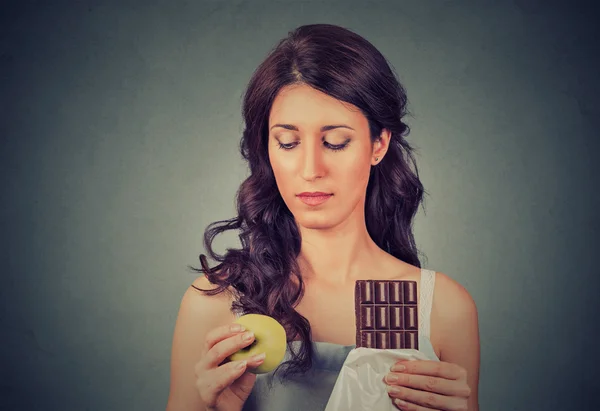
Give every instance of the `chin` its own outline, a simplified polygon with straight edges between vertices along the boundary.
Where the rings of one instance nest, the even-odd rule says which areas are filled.
[[[340,223],[339,218],[335,218],[334,216],[326,215],[329,213],[314,213],[313,211],[312,215],[305,215],[310,213],[302,213],[296,217],[297,224],[307,229],[329,229],[336,226]]]

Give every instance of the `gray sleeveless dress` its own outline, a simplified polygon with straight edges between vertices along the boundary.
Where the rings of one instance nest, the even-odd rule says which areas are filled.
[[[324,342],[314,342],[315,355],[312,368],[309,372],[299,377],[291,377],[282,383],[279,378],[273,378],[272,373],[258,375],[253,390],[242,411],[315,411],[324,410],[343,364],[349,352],[354,349],[355,345],[346,346]],[[435,278],[435,271],[421,269],[419,316],[419,350],[432,360],[439,361],[430,342],[430,316]],[[290,353],[288,349],[285,356],[284,361],[290,360]],[[298,348],[294,345],[300,342],[292,342],[294,349]]]

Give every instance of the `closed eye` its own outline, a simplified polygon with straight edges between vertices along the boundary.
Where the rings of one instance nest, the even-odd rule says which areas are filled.
[[[347,139],[344,143],[335,145],[336,144],[331,144],[325,141],[323,143],[324,146],[329,149],[333,151],[341,151],[348,147],[350,140],[351,139]],[[279,148],[287,151],[291,150],[295,147],[300,144],[300,142],[288,143],[287,144],[279,142]]]
[[[348,141],[344,143],[337,145],[333,145],[326,142],[324,142],[324,145],[328,148],[334,151],[339,151],[343,150],[348,147]]]
[[[298,143],[288,143],[290,144],[279,143],[279,148],[286,150],[286,151],[289,150],[293,149]]]

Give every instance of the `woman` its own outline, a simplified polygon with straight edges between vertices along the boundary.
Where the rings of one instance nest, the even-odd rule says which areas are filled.
[[[354,285],[358,279],[397,279],[418,281],[419,293],[420,348],[431,360],[396,363],[386,378],[390,399],[402,410],[478,410],[479,339],[476,306],[467,291],[443,273],[421,269],[411,225],[424,193],[410,147],[405,138],[406,94],[382,54],[369,42],[351,31],[332,25],[318,24],[299,27],[277,45],[251,78],[243,103],[245,127],[241,144],[242,155],[249,163],[251,174],[242,184],[237,196],[238,217],[211,224],[204,235],[208,254],[220,264],[210,269],[201,255],[202,274],[184,294],[174,332],[168,410],[324,410],[342,363],[355,342]],[[227,356],[252,343],[254,338],[232,324],[241,312],[271,315],[284,325],[289,339],[286,360],[275,373],[257,376],[247,371],[263,362],[260,356],[245,362],[222,362]],[[227,230],[239,230],[242,249],[229,249],[223,257],[215,254],[211,247],[214,236]]]

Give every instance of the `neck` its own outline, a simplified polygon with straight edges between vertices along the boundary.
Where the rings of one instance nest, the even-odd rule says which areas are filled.
[[[383,252],[370,237],[367,230],[365,222],[364,218],[350,218],[336,227],[325,229],[311,229],[300,226],[299,228],[302,238],[301,249],[298,261],[302,274],[303,279],[308,283],[315,282],[337,285],[344,285],[359,278],[377,266],[377,259]]]

